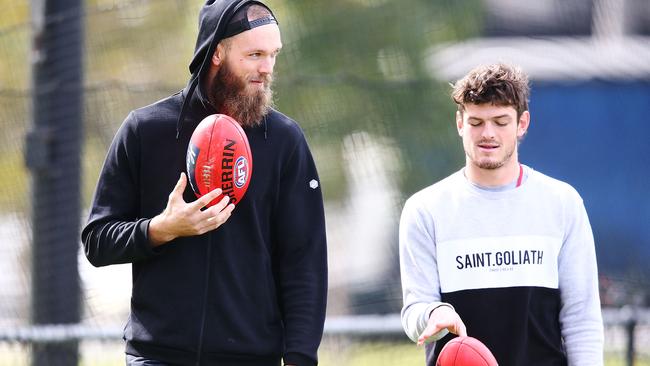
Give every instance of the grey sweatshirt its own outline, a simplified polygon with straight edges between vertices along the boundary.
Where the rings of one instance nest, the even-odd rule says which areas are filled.
[[[603,364],[603,329],[598,291],[597,270],[593,236],[581,196],[569,185],[525,167],[526,178],[521,187],[498,191],[483,189],[469,182],[461,170],[443,180],[416,193],[406,202],[402,214],[399,233],[401,275],[404,305],[401,314],[403,326],[407,335],[415,341],[425,328],[431,310],[442,302],[452,304],[467,327],[468,334],[484,342],[492,351],[501,366],[547,365],[596,366]],[[452,336],[442,332],[437,335],[441,340],[428,347],[428,358],[432,366],[441,348]]]

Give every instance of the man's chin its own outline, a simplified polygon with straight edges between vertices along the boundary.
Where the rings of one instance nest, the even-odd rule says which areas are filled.
[[[258,96],[258,95],[262,95],[267,93],[270,91],[269,90],[266,86],[262,85],[258,85],[250,84],[246,87],[245,92],[244,92],[246,96],[250,98],[254,98]]]
[[[488,170],[494,170],[499,168],[503,166],[504,164],[505,163],[501,161],[497,161],[489,159],[481,159],[483,160],[475,161],[475,164],[478,168]]]

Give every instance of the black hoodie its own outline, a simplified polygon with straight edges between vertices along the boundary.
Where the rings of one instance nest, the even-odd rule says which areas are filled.
[[[213,231],[200,236],[179,238],[154,249],[149,243],[148,228],[151,218],[164,211],[170,193],[185,168],[185,153],[193,130],[205,116],[216,113],[202,97],[198,82],[207,70],[207,65],[231,15],[248,0],[208,1],[201,11],[199,33],[195,55],[190,66],[192,77],[183,91],[153,104],[131,112],[117,132],[109,150],[99,178],[88,221],[81,235],[87,258],[95,266],[132,262],[133,284],[130,315],[124,331],[127,353],[181,365],[279,365],[282,357],[287,364],[315,365],[325,317],[327,282],[327,254],[322,196],[315,164],[301,129],[292,119],[272,109],[259,126],[245,129],[251,147],[254,169],[247,192],[225,224]],[[183,196],[188,202],[196,199],[188,184]]]

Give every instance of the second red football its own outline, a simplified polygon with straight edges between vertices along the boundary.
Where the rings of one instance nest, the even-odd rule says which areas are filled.
[[[484,344],[477,339],[472,337],[456,337],[449,341],[442,349],[437,360],[436,366],[499,366],[491,352]]]

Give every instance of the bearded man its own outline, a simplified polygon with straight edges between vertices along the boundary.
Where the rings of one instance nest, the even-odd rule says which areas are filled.
[[[302,131],[296,122],[272,108],[272,78],[275,62],[282,45],[278,22],[269,8],[261,2],[244,0],[210,0],[202,7],[195,53],[189,67],[191,75],[188,85],[179,93],[130,113],[115,136],[100,175],[87,224],[81,234],[87,259],[95,266],[131,263],[133,272],[131,310],[124,332],[127,365],[281,365],[316,365],[325,315],[327,284],[327,259],[323,202],[316,167]],[[196,200],[184,174],[185,155],[192,132],[203,118],[214,113],[228,114],[240,123],[248,138],[255,168],[246,194],[235,208],[226,195],[217,205],[203,208],[222,193],[218,188]]]

